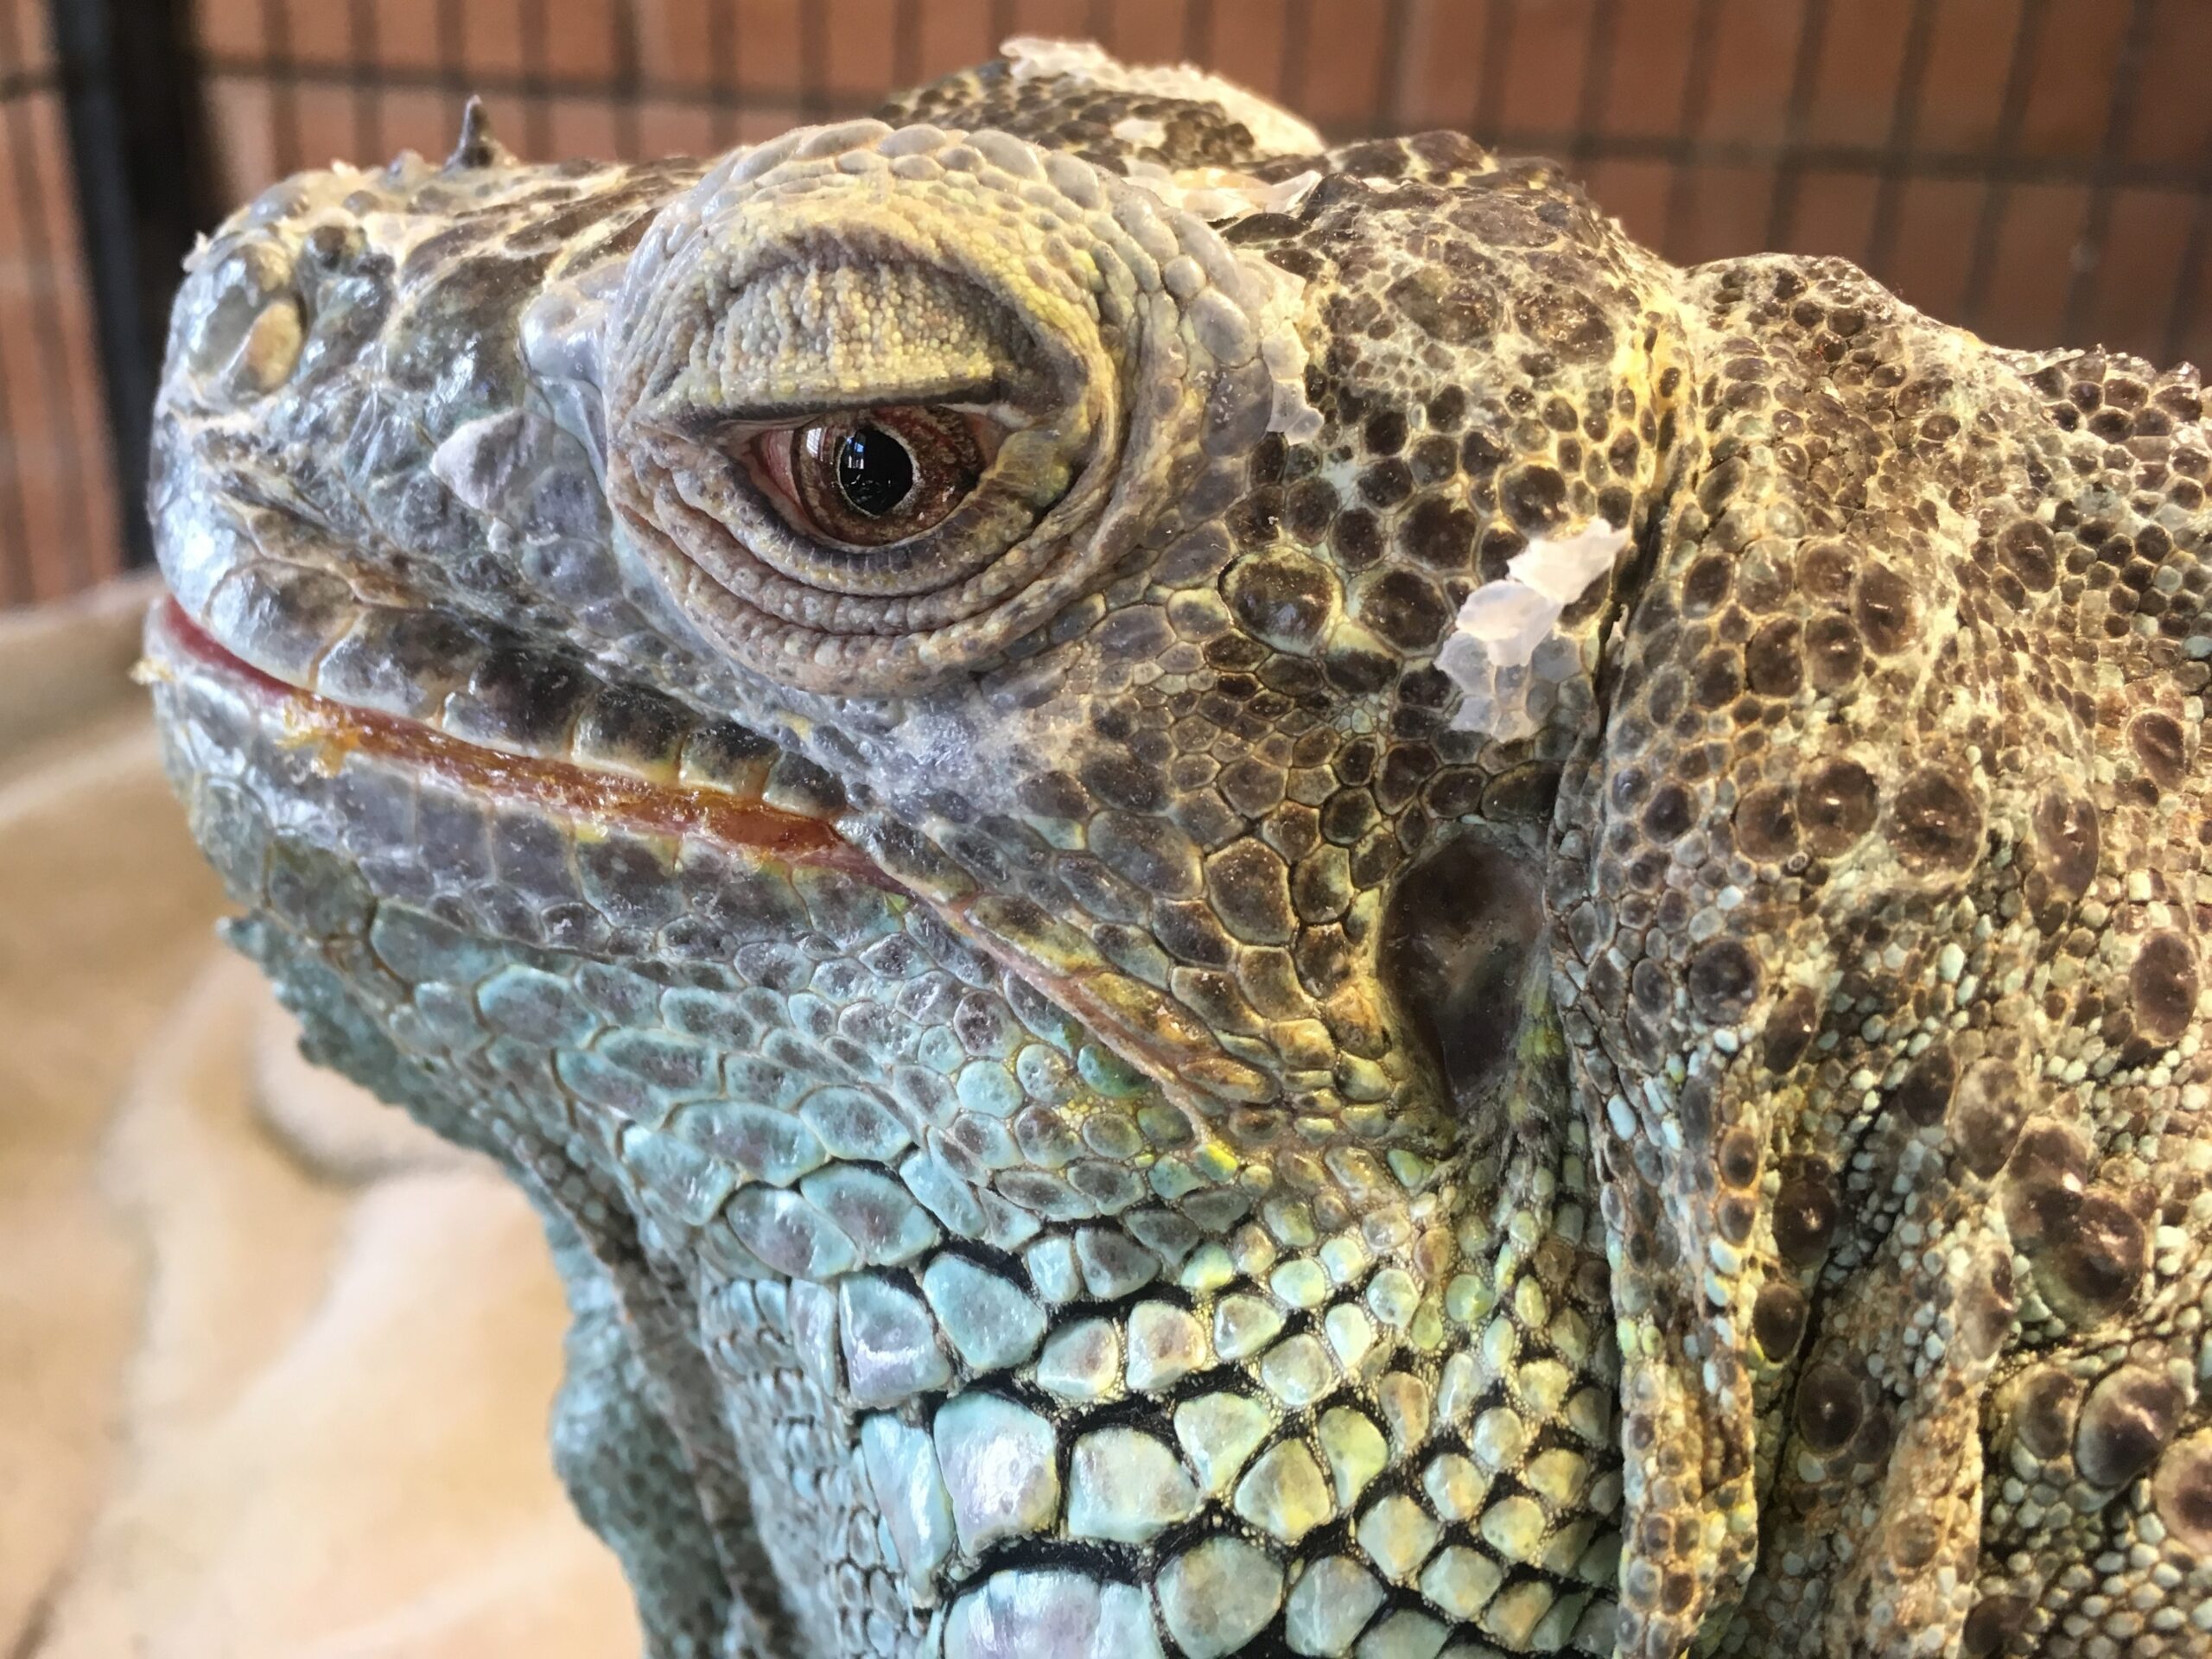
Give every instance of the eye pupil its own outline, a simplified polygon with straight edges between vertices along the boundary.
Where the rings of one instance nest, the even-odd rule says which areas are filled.
[[[798,427],[774,429],[753,439],[755,461],[790,493],[795,528],[824,543],[845,549],[880,547],[927,533],[943,523],[976,488],[988,461],[968,416],[955,410],[921,405],[899,405],[825,416]]]
[[[853,511],[868,518],[880,518],[894,511],[908,497],[915,480],[913,456],[898,438],[879,427],[862,424],[845,435],[836,448],[834,470],[839,493]]]

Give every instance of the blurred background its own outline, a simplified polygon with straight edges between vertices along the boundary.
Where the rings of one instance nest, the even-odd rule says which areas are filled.
[[[1768,247],[1848,256],[1923,308],[2011,346],[2103,344],[2161,361],[2212,359],[2212,105],[2202,85],[2212,53],[2212,0],[0,0],[0,608],[83,589],[146,555],[137,496],[166,305],[181,251],[229,206],[294,168],[449,148],[464,95],[483,93],[502,138],[531,159],[708,151],[874,105],[885,92],[985,58],[1011,33],[1090,36],[1128,60],[1198,61],[1286,103],[1338,139],[1442,126],[1564,162],[1635,235],[1683,264]]]

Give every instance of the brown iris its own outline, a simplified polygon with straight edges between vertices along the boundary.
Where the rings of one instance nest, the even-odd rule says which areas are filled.
[[[881,546],[920,534],[941,522],[973,491],[988,461],[976,429],[980,422],[955,410],[931,406],[895,406],[835,415],[760,435],[760,460],[798,511],[803,530],[826,541],[860,546]]]

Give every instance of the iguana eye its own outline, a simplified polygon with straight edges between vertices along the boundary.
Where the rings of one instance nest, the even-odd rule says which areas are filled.
[[[760,434],[753,441],[754,455],[803,531],[821,540],[861,547],[882,546],[922,533],[943,521],[975,489],[996,447],[997,429],[982,416],[943,407],[909,405],[842,413]]]

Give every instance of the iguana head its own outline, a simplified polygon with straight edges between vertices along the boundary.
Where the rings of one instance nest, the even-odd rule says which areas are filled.
[[[1449,133],[1330,149],[1298,120],[1195,71],[1130,70],[1088,48],[1018,41],[986,69],[704,165],[523,167],[474,121],[451,161],[300,175],[235,216],[197,257],[177,306],[153,510],[172,592],[149,651],[180,789],[318,1052],[511,1166],[547,1211],[581,1319],[556,1444],[585,1512],[626,1557],[655,1651],[1010,1656],[1681,1651],[1745,1594],[1759,1548],[1755,1483],[1855,1434],[1875,1388],[1814,1370],[1788,1415],[1853,1129],[1815,1051],[1858,872],[1952,893],[1980,856],[1988,785],[1962,761],[1867,756],[1882,661],[1931,664],[1944,578],[1831,538],[1885,495],[1921,544],[1974,502],[1928,453],[1868,480],[1822,407],[1783,407],[1762,351],[1826,371],[1868,322],[1856,273],[1758,265],[1688,278],[1634,247],[1546,164],[1504,163]],[[2099,855],[2088,798],[2044,791],[2044,903],[2080,899]],[[1887,943],[1900,987],[1956,928],[1936,897],[1908,902]],[[1917,1055],[1909,1022],[1861,1034],[1876,1083]],[[1948,1641],[1976,1599],[1961,1590],[1908,1615]],[[1783,1581],[1746,1628],[1824,1618]],[[1955,1271],[2009,1320],[1985,1240]]]
[[[727,158],[692,182],[584,194],[565,240],[489,206],[434,231],[420,204],[518,186],[514,169],[463,168],[384,184],[327,176],[284,188],[312,196],[207,255],[188,296],[190,402],[352,422],[364,397],[429,454],[407,482],[424,509],[513,531],[463,562],[408,559],[385,602],[493,625],[745,726],[829,772],[849,804],[840,832],[1033,982],[1073,1001],[1117,1050],[1215,1097],[1339,1116],[1349,1103],[1435,1104],[1434,1038],[1413,1035],[1419,995],[1391,995],[1379,918],[1405,874],[1471,820],[1540,825],[1563,752],[1586,727],[1612,554],[1649,515],[1674,428],[1660,362],[1667,319],[1643,261],[1541,169],[1509,169],[1452,137],[1332,157],[1290,117],[1244,108],[1267,138],[1211,105],[1128,91],[1066,112],[1050,51],[987,81],[1000,125],[973,137],[916,118],[805,130]],[[1437,663],[1474,587],[1596,525],[1601,556],[1565,592],[1566,623],[1523,649],[1503,703],[1471,708]],[[274,389],[233,384],[272,329],[297,345],[302,277],[344,289],[315,259],[344,241],[372,302],[405,311],[339,363],[297,362]],[[623,594],[649,639],[616,637],[562,608],[583,589]],[[172,560],[191,588],[254,585],[253,558]],[[196,435],[194,459],[251,469],[226,410]],[[586,523],[531,525],[556,476]],[[454,338],[443,320],[459,307],[481,332]],[[528,543],[569,540],[557,570]]]

